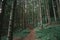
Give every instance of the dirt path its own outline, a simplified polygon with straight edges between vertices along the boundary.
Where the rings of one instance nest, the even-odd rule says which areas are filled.
[[[31,31],[27,36],[28,37],[26,37],[22,40],[35,40],[35,33],[34,29],[32,30]]]

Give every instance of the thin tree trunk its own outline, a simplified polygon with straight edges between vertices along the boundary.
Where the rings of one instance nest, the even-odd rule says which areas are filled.
[[[8,39],[6,40],[9,40],[9,38],[11,35],[10,34],[12,22],[12,15],[13,9],[13,5],[12,3],[12,7],[10,15],[9,25],[8,30]]]
[[[32,25],[34,28],[34,2],[32,5]]]
[[[49,10],[49,5],[48,0],[46,0],[46,9],[47,21],[46,19],[47,23],[48,24],[52,23],[51,22]]]
[[[1,38],[3,30],[3,19],[5,11],[5,6],[6,8],[5,3],[6,5],[6,0],[3,0],[2,3],[2,10],[0,16],[0,40],[1,40]]]
[[[45,20],[46,25],[47,23],[47,16],[46,12],[47,14],[46,9],[46,0],[45,1],[45,8],[44,6],[45,12],[45,18],[44,16]]]
[[[27,0],[25,0],[25,8],[24,13],[25,11],[24,16],[24,28],[26,28],[27,24],[27,19],[26,21],[27,15],[27,11],[28,13],[27,6]]]
[[[33,15],[32,13],[33,19],[33,28],[34,26],[34,20],[35,22],[34,17],[34,1],[33,3]]]
[[[14,0],[12,6],[11,13],[10,14],[10,18],[8,30],[8,39],[6,40],[13,40],[13,33],[14,21],[15,10],[17,2],[17,0]]]
[[[23,2],[23,30],[25,26],[25,24],[24,26],[25,16],[25,0]]]
[[[41,4],[42,0],[39,0],[39,9],[40,13],[39,11],[40,19],[40,29],[44,28],[43,27],[42,24],[43,26],[42,19],[42,14],[41,9],[42,5]]]
[[[56,14],[55,10],[55,6],[53,0],[52,1],[53,10],[54,14],[55,22],[57,22]]]
[[[47,21],[46,16],[46,0],[44,0],[44,5],[45,3],[44,8],[44,14],[43,19],[46,25]]]
[[[57,8],[57,12],[60,19],[60,7],[58,1],[59,0],[56,0]]]

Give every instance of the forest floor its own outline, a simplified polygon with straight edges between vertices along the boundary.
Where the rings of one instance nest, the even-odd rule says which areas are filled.
[[[56,35],[59,35],[60,38],[60,25],[49,25],[49,26],[45,27],[45,29],[40,30],[40,27],[37,27],[33,29],[30,32],[28,29],[23,30],[22,32],[19,31],[19,29],[16,32],[13,33],[15,35],[13,36],[14,37],[14,40],[22,39],[21,40],[48,40],[47,37],[51,38],[52,40],[55,40],[54,35],[53,33],[57,33]],[[7,36],[2,37],[3,39],[2,40],[6,40],[7,39]],[[53,39],[52,38],[53,38]]]

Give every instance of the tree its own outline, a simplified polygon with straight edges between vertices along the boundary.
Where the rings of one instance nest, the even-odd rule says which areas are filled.
[[[51,22],[49,10],[49,2],[50,1],[46,0],[46,10],[47,20],[48,22],[46,23],[50,24]]]
[[[41,6],[42,0],[39,0],[39,12],[40,10],[39,14],[40,18],[40,24],[41,22],[40,27],[41,30],[43,28],[42,24],[43,26],[42,17],[42,13],[41,9],[42,5]]]
[[[14,21],[15,10],[17,2],[17,0],[14,0],[12,4],[12,9],[11,10],[9,23],[8,32],[8,40],[13,40],[13,33]]]
[[[55,22],[57,22],[56,14],[55,9],[56,4],[55,6],[53,0],[52,1],[53,10],[54,14]]]
[[[60,6],[58,0],[56,0],[57,8],[57,12],[60,19]]]

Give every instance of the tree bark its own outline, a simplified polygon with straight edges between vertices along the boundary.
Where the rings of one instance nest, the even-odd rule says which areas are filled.
[[[40,13],[39,11],[40,21],[40,29],[43,29],[43,25],[42,18],[42,9],[41,11],[42,4],[41,6],[42,0],[39,0],[39,9]]]
[[[56,0],[57,8],[57,12],[60,19],[60,6],[58,0]]]
[[[47,20],[47,24],[50,24],[51,22],[49,10],[49,5],[48,0],[46,0],[46,10]]]
[[[17,0],[14,0],[12,6],[11,13],[10,14],[10,18],[8,30],[8,40],[13,40],[13,33],[14,21],[15,10],[17,2]]]
[[[53,10],[54,14],[55,22],[57,22],[56,14],[55,10],[55,6],[53,0],[52,1]]]

